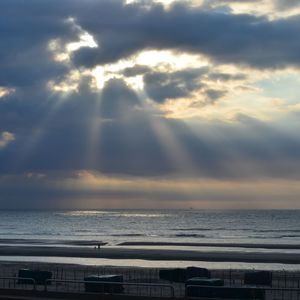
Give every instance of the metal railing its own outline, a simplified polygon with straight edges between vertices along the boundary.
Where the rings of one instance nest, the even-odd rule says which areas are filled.
[[[63,283],[79,285],[88,284],[95,285],[100,285],[111,286],[111,292],[107,292],[110,293],[118,293],[113,291],[113,287],[117,285],[120,285],[130,287],[135,287],[137,288],[135,292],[130,293],[130,292],[126,293],[126,289],[122,294],[126,294],[143,295],[141,287],[142,288],[150,288],[150,293],[149,291],[150,296],[156,293],[151,293],[151,289],[153,288],[161,290],[160,291],[159,296],[164,296],[163,289],[167,289],[169,290],[168,297],[173,298],[175,297],[175,291],[174,287],[170,284],[165,284],[143,283],[121,282],[96,281],[72,280],[46,279],[44,286],[44,290],[48,292],[48,286],[53,283]]]
[[[96,281],[72,280],[50,279],[45,280],[45,283],[38,285],[35,279],[24,277],[0,277],[0,282],[2,279],[4,283],[3,288],[16,289],[18,285],[21,288],[29,286],[31,290],[51,291],[68,292],[85,292],[85,284],[88,284],[96,286],[100,286],[100,291],[96,293],[102,293],[101,288],[101,284],[103,287],[103,293],[116,294],[121,293],[125,295],[147,296],[158,297],[175,298],[175,286],[171,284],[146,283],[120,282]],[[218,289],[229,290],[233,290],[235,289],[259,291],[264,292],[266,300],[300,300],[300,288],[263,287],[257,286],[218,286],[214,287],[210,286],[188,285],[184,288],[196,287],[197,288],[208,288],[216,290]],[[124,286],[124,291],[120,292],[114,291],[114,286]],[[9,282],[13,281],[15,284],[4,284],[8,281]],[[251,297],[251,292],[249,299],[256,299]],[[211,298],[215,300],[219,298]],[[111,289],[106,287],[111,286]],[[184,295],[177,296],[181,297]]]
[[[59,292],[67,292],[71,291],[76,292],[85,292],[84,284],[89,284],[94,286],[101,285],[107,288],[103,288],[103,293],[117,294],[118,292],[114,291],[114,286],[118,285],[122,285],[123,287],[127,287],[122,294],[126,295],[149,296],[154,296],[166,297],[175,298],[175,291],[174,287],[170,284],[141,283],[123,282],[94,281],[74,280],[46,279],[44,284],[37,285],[36,280],[32,278],[22,277],[0,277],[0,280],[4,281],[3,288],[16,289],[18,285],[24,287],[29,285],[31,290],[38,290],[36,286],[40,286],[40,290],[49,291],[58,291],[58,284],[67,284],[61,288]],[[12,281],[15,283],[13,285],[9,284],[5,285],[5,281]],[[55,284],[55,287],[51,286],[51,284]],[[168,292],[166,294],[165,288]],[[73,283],[73,289],[71,288]],[[102,292],[100,289],[99,293]]]
[[[253,290],[253,298],[251,298],[251,294],[250,292],[249,298],[242,298],[245,299],[256,299],[254,295],[255,295],[254,291],[260,291],[265,293],[265,298],[262,299],[273,300],[300,300],[300,288],[274,288],[270,287],[248,286],[223,286],[191,285],[187,285],[186,288],[192,287],[197,288],[209,289],[216,290],[218,289],[223,290],[230,290],[232,291],[236,289],[237,290]],[[223,299],[225,298],[219,297],[213,297],[210,299]],[[195,296],[195,298],[199,298],[201,296]]]
[[[3,280],[5,282],[7,280],[11,280],[15,282],[18,281],[30,281],[32,284],[32,290],[36,290],[36,283],[35,279],[31,278],[23,277],[0,277],[0,280]],[[29,284],[27,283],[21,283],[19,284],[25,285]],[[5,284],[4,285],[5,287]]]

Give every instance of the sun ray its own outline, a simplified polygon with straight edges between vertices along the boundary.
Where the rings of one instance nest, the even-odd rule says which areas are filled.
[[[178,173],[182,175],[186,173],[191,174],[195,172],[194,164],[190,157],[187,150],[184,145],[180,142],[178,138],[170,127],[166,122],[161,116],[153,116],[152,114],[148,114],[149,123],[156,137],[159,141],[161,146],[162,146],[167,157],[169,157],[172,163],[175,167]],[[144,100],[147,96],[140,91],[139,98],[140,104],[144,109],[146,111],[151,109]]]
[[[85,165],[86,163],[87,168],[91,170],[99,168],[101,165],[101,158],[98,153],[99,151],[98,150],[101,146],[101,135],[102,123],[103,121],[100,116],[101,109],[102,95],[102,91],[101,89],[98,93],[95,103],[94,109],[94,113],[91,117],[90,120],[89,129],[87,133],[87,147],[85,159],[86,159]]]
[[[14,161],[11,166],[13,170],[17,169],[25,163],[30,158],[34,151],[38,146],[42,139],[46,131],[47,126],[50,124],[54,116],[58,111],[63,104],[70,99],[71,94],[70,92],[58,93],[53,91],[45,100],[45,102],[50,104],[47,110],[47,114],[43,120],[30,131],[27,138],[26,144],[22,146],[22,152],[18,154],[18,157]]]

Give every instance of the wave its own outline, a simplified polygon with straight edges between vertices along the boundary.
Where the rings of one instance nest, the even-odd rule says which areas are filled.
[[[0,236],[32,236],[32,237],[37,236],[62,236],[66,235],[62,233],[56,233],[58,232],[53,233],[45,232],[36,232],[32,233],[24,232],[13,233],[9,232],[0,232]]]
[[[77,217],[81,217],[101,215],[105,215],[109,214],[113,215],[116,213],[112,211],[95,211],[87,210],[85,211],[75,211],[59,212],[55,213],[55,215],[60,216],[66,216]]]
[[[169,214],[149,214],[133,213],[121,213],[113,215],[117,217],[134,218],[160,218],[168,217],[172,216]]]
[[[152,218],[157,218],[168,217],[172,216],[171,214],[167,213],[160,213],[134,212],[126,211],[122,212],[118,211],[106,211],[104,210],[100,211],[87,210],[83,211],[74,211],[56,212],[55,215],[58,216],[82,217],[93,216],[102,215],[116,217],[125,217]]]
[[[169,235],[169,237],[197,237],[204,238],[208,236],[201,234],[200,234],[177,234],[173,235]]]
[[[300,229],[261,229],[241,228],[225,228],[217,227],[213,228],[201,227],[195,227],[191,228],[176,228],[170,229],[168,230],[181,231],[237,231],[256,232],[268,233],[285,232],[291,232],[300,233]]]
[[[248,239],[267,239],[277,239],[292,238],[296,238],[300,237],[300,235],[292,235],[294,234],[288,235],[289,234],[285,235],[271,235],[267,236],[257,235],[239,236],[222,236],[222,238],[231,238]]]
[[[131,234],[127,234],[123,233],[125,234],[112,234],[108,236],[123,237],[137,237],[135,236],[139,237],[147,236],[144,234],[133,233]]]

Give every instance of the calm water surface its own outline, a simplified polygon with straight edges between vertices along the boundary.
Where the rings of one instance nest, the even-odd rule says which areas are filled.
[[[0,211],[0,237],[2,244],[6,242],[13,243],[13,239],[38,240],[83,240],[87,241],[96,240],[106,242],[110,245],[116,245],[122,242],[132,241],[197,243],[206,242],[236,243],[283,244],[300,244],[300,210],[280,210],[245,211],[169,210],[114,210],[104,211],[16,211]]]

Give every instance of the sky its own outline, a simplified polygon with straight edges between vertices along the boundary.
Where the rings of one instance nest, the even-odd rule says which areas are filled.
[[[300,209],[300,88],[300,2],[295,0],[88,0],[0,0],[0,209],[86,209],[137,208],[158,209],[162,208],[227,209]]]

